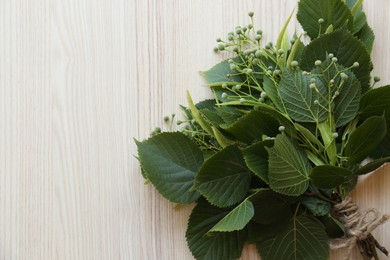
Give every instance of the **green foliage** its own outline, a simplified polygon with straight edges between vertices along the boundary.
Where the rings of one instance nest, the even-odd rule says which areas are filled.
[[[189,219],[186,235],[188,245],[194,257],[200,260],[229,260],[238,259],[241,254],[246,236],[246,231],[238,231],[208,234],[211,228],[227,215],[226,210],[215,207],[202,200],[201,199],[193,210]]]
[[[353,26],[353,17],[349,9],[346,4],[339,0],[329,0],[325,1],[321,0],[300,0],[299,5],[297,17],[304,30],[305,30],[312,39],[316,38],[320,35],[325,33],[326,30],[331,24],[335,30],[342,27],[346,25],[352,30]],[[319,22],[320,19],[324,19],[322,23]]]
[[[370,57],[375,35],[368,24],[361,0],[300,0],[297,15],[299,21],[307,34],[289,36],[287,28],[292,16],[288,18],[280,33],[275,45],[262,43],[262,31],[253,29],[253,12],[249,13],[251,24],[237,27],[223,39],[217,39],[216,52],[228,51],[230,58],[202,73],[215,97],[195,103],[187,92],[188,108],[182,106],[184,119],[176,122],[180,127],[180,132],[163,132],[159,127],[153,131],[150,138],[142,142],[136,141],[141,172],[148,183],[152,183],[165,198],[177,203],[197,203],[190,216],[186,235],[189,248],[196,259],[205,260],[221,260],[238,259],[245,243],[255,243],[263,260],[296,260],[327,259],[329,255],[328,238],[342,238],[348,232],[333,206],[346,198],[355,187],[359,176],[370,172],[390,161],[390,86],[374,89],[370,85],[370,74],[373,68]],[[171,131],[173,127],[174,116],[163,119]],[[363,248],[362,254],[368,259],[376,245],[372,244],[369,251]],[[370,162],[362,166],[362,160],[369,158]],[[307,44],[309,36],[313,40]]]
[[[345,154],[349,157],[348,161],[349,165],[360,163],[362,161],[378,146],[385,136],[387,130],[385,117],[381,116],[373,116],[364,121],[351,135],[346,146],[345,150]]]
[[[301,215],[291,219],[288,225],[274,237],[263,240],[257,243],[257,247],[262,259],[267,260],[278,260],[282,259],[287,260],[310,260],[314,259],[323,260],[328,259],[329,253],[329,247],[327,241],[328,238],[323,225],[317,220],[309,216]]]
[[[354,62],[359,62],[359,67],[353,69],[352,71],[360,82],[362,89],[362,93],[366,93],[369,88],[370,78],[370,73],[373,68],[369,53],[364,45],[348,31],[344,29],[340,29],[331,33],[325,34],[311,42],[303,51],[301,61],[302,69],[306,70],[310,70],[316,60],[324,60],[327,54],[333,54],[338,60],[339,64],[347,68],[352,66]]]
[[[237,146],[229,146],[214,155],[203,164],[196,177],[195,188],[212,204],[221,207],[227,207],[239,202],[244,198],[248,191],[252,176],[246,165],[240,150]]]
[[[193,185],[195,176],[203,162],[203,156],[201,151],[193,141],[181,133],[175,133],[162,133],[152,137],[142,142],[137,142],[139,158],[142,169],[147,173],[147,177],[161,194],[170,201],[178,203],[189,203],[195,201],[200,195],[197,191],[189,191]]]
[[[212,228],[209,232],[230,232],[244,229],[245,227],[253,217],[254,215],[254,207],[251,201],[247,200],[245,200],[230,212],[214,226]]]
[[[285,195],[296,196],[303,194],[309,186],[309,175],[311,168],[310,163],[303,151],[285,135],[278,135],[275,139],[275,145],[271,148],[266,148],[269,153],[269,182],[270,188]]]
[[[319,188],[328,189],[335,188],[342,184],[344,181],[352,172],[350,169],[346,168],[329,165],[321,165],[314,168],[313,168],[310,174],[310,179],[313,184],[317,187]]]

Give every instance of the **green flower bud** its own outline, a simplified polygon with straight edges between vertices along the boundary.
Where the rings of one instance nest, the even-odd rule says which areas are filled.
[[[218,52],[218,48],[216,47],[215,46],[213,50],[215,51],[213,52]]]
[[[225,44],[221,43],[220,42],[217,46],[218,50],[223,51],[225,48]]]
[[[299,64],[298,61],[292,61],[291,63],[291,67],[295,68],[298,67]]]
[[[176,123],[177,125],[181,125],[183,122],[180,120],[179,119]]]
[[[316,83],[316,79],[315,78],[311,78],[310,81],[312,83]]]
[[[259,64],[259,60],[256,58],[252,60],[252,64],[254,65],[258,65]]]
[[[329,81],[330,85],[334,85],[335,81],[333,79]]]
[[[230,89],[233,91],[236,91],[236,86],[234,86]]]
[[[227,93],[223,92],[221,96],[224,100],[225,99],[228,97]]]
[[[316,60],[315,62],[315,66],[321,66],[322,65],[322,61],[320,60]]]
[[[261,35],[263,34],[263,31],[261,30],[257,30],[256,34]]]
[[[163,120],[164,118],[164,122],[167,122],[171,119],[167,116],[164,116]]]
[[[336,132],[332,134],[332,137],[335,139],[339,137],[337,136],[339,136],[337,132]]]
[[[217,38],[216,41],[217,42],[221,42],[223,40],[221,38]]]
[[[253,17],[254,16],[254,12],[252,11],[251,10],[248,14],[249,17]]]
[[[232,70],[236,70],[238,68],[237,65],[233,64],[230,64],[230,69]]]
[[[278,130],[281,132],[284,132],[285,131],[285,127],[283,126],[279,126]]]
[[[240,90],[241,89],[241,85],[237,85],[235,86],[236,90]]]
[[[247,27],[243,26],[245,27],[242,27],[242,31],[245,32],[247,31]]]
[[[341,73],[340,75],[341,79],[345,81],[348,80],[348,75],[344,73]]]
[[[265,98],[267,96],[266,92],[263,91],[263,93],[262,91],[260,97],[263,98]]]
[[[281,55],[285,53],[286,52],[282,49],[279,49],[278,52],[279,55]]]
[[[261,35],[256,35],[255,38],[256,41],[260,41],[262,37]]]
[[[231,49],[235,52],[238,53],[239,51],[239,47],[237,46],[235,46]]]
[[[316,88],[316,84],[312,83],[309,85],[310,89],[315,89]]]
[[[242,35],[242,29],[241,28],[237,28],[236,30],[236,34],[240,35],[241,33]]]
[[[161,133],[161,128],[160,127],[156,127],[154,130],[155,133]]]
[[[228,39],[229,41],[233,41],[234,40],[234,36],[232,35],[228,35]]]
[[[263,103],[265,100],[265,99],[261,97],[260,99],[259,97],[259,102]]]
[[[355,68],[360,66],[361,65],[357,62],[354,62],[353,64],[353,68],[354,66]]]
[[[246,100],[244,98],[240,98],[240,101],[239,99],[240,104],[243,104]]]
[[[332,62],[337,63],[338,59],[335,57],[333,57],[332,60]]]
[[[319,25],[320,24],[324,23],[324,19],[322,18],[321,17],[318,21]]]
[[[253,27],[253,25],[252,24],[248,24],[248,29],[252,29]]]
[[[274,73],[275,76],[277,76],[281,74],[281,70],[275,70]]]
[[[340,94],[339,91],[335,91],[334,96],[336,97]]]
[[[226,89],[227,88],[227,84],[225,83],[223,83],[222,86],[223,89]]]
[[[331,60],[334,56],[331,52],[328,56]]]
[[[271,66],[268,67],[269,70],[273,70],[273,67]]]
[[[375,76],[374,78],[374,82],[379,82],[381,80],[379,76]]]
[[[272,74],[272,71],[270,70],[267,71],[268,74]]]
[[[319,103],[319,101],[318,100],[314,100],[314,104],[318,105]]]

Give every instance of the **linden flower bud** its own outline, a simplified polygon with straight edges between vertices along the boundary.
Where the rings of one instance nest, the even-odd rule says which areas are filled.
[[[248,74],[250,74],[254,71],[252,69],[248,68],[247,67],[246,72]]]
[[[291,63],[291,67],[295,68],[296,67],[299,65],[298,61],[292,61]]]
[[[259,61],[256,57],[254,60],[253,58],[252,64],[255,65],[259,64]]]
[[[242,32],[241,28],[237,28],[236,31],[236,33],[239,34],[237,35],[242,34]]]
[[[238,68],[237,65],[233,64],[230,64],[230,69],[232,70],[236,70]]]
[[[255,38],[256,41],[260,41],[262,37],[261,35],[256,35]]]
[[[374,78],[374,82],[379,82],[381,80],[379,76],[375,76]]]
[[[228,39],[229,41],[233,41],[234,40],[234,36],[230,34],[229,36],[228,34]]]
[[[225,83],[223,83],[222,86],[223,89],[226,89],[227,88],[227,84]]]
[[[234,91],[236,91],[236,86],[233,86],[231,90]]]
[[[315,78],[311,78],[310,81],[312,83],[316,83],[316,79]]]
[[[332,62],[337,63],[338,59],[335,57],[333,57],[332,60]]]
[[[216,41],[217,42],[221,42],[223,40],[221,38],[217,38]]]
[[[243,26],[245,27],[242,27],[242,31],[245,32],[247,31],[247,27]]]
[[[337,132],[336,132],[332,134],[332,137],[335,139],[339,137],[337,136],[339,136]]]
[[[353,64],[353,68],[354,66],[355,68],[360,66],[361,65],[357,62],[354,62]]]
[[[165,121],[163,122],[167,122],[171,119],[167,116],[164,116],[163,120]]]
[[[283,126],[279,126],[278,130],[281,132],[285,131],[285,127]]]
[[[252,24],[248,24],[247,28],[248,26],[248,29],[252,29],[253,27],[253,25]]]
[[[156,127],[154,131],[156,133],[161,133],[161,128],[160,127]]]
[[[241,89],[241,85],[237,85],[235,86],[236,90],[240,90]]]
[[[259,97],[259,102],[263,103],[265,100],[265,99],[261,97],[260,99]]]
[[[340,75],[341,79],[345,81],[348,80],[348,75],[344,73],[341,73]]]
[[[334,95],[335,97],[339,95],[340,94],[339,91],[335,91]]]
[[[221,97],[224,99],[226,99],[228,97],[227,93],[223,92],[225,93],[222,93]]]
[[[252,11],[251,10],[248,14],[249,17],[253,17],[254,16],[254,12]]]
[[[241,103],[239,104],[243,104],[245,101],[245,99],[244,98],[240,98],[239,102]]]
[[[239,47],[238,46],[234,46],[232,50],[237,53],[239,52]]]
[[[320,60],[316,60],[315,62],[315,66],[321,66],[322,65],[322,61]]]
[[[273,72],[274,76],[277,76],[281,74],[281,71],[280,70],[276,70]]]
[[[175,123],[178,125],[181,125],[183,122],[179,120]]]
[[[221,43],[220,42],[217,46],[218,50],[219,50],[221,51],[225,49],[225,44]]]
[[[332,85],[335,83],[333,79],[328,82]]]
[[[261,30],[257,30],[256,34],[261,35],[263,34],[263,31]]]
[[[318,105],[319,103],[319,101],[318,100],[314,100],[314,104]]]
[[[321,17],[318,21],[319,25],[320,24],[324,23],[324,19],[322,18]]]
[[[328,56],[331,60],[334,56],[331,52]]]
[[[279,49],[278,52],[279,55],[281,55],[285,53],[286,52],[282,49]]]
[[[312,83],[309,85],[310,89],[315,89],[316,87],[317,86],[313,83]]]
[[[215,46],[213,50],[215,51],[213,52],[215,52],[219,51],[218,50],[217,46],[216,48]]]
[[[270,70],[267,71],[268,74],[272,74],[272,71]]]
[[[260,97],[263,98],[264,98],[268,95],[267,94],[266,92],[261,92],[261,93]]]

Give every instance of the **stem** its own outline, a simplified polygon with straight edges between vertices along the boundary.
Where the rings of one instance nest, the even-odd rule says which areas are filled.
[[[316,197],[322,200],[332,204],[333,205],[335,205],[339,203],[337,202],[332,200],[326,197],[321,194],[312,192],[305,192],[304,195],[314,197]]]

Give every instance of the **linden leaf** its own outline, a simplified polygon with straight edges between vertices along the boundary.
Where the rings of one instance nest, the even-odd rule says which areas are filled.
[[[310,163],[305,153],[288,137],[284,135],[278,135],[275,139],[275,145],[271,148],[266,148],[269,154],[269,184],[271,189],[288,196],[298,196],[304,193],[308,187],[309,183],[309,175],[311,168]]]
[[[221,207],[227,207],[239,202],[244,198],[248,191],[252,175],[246,165],[240,150],[237,146],[228,146],[211,157],[204,163],[196,177],[195,187],[211,204]]]
[[[302,215],[291,219],[288,225],[287,225],[274,237],[265,239],[257,243],[257,247],[260,255],[263,260],[314,260],[312,259],[321,260],[327,260],[329,256],[329,251],[328,238],[322,223],[310,216]]]
[[[193,185],[195,176],[203,162],[203,154],[197,145],[193,141],[183,134],[178,132],[172,133],[162,133],[154,136],[142,142],[137,142],[139,159],[142,169],[147,173],[147,177],[160,193],[167,199],[173,202],[180,203],[190,203],[198,199],[200,196],[199,192],[190,191]]]
[[[218,208],[211,205],[201,198],[193,210],[190,216],[186,233],[187,243],[194,257],[199,260],[229,260],[238,259],[241,255],[246,237],[246,231],[241,231],[225,232],[208,234],[211,228],[215,225],[228,214],[225,209]]]

